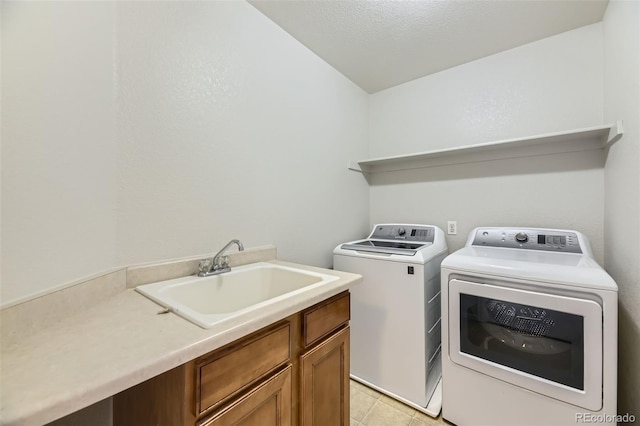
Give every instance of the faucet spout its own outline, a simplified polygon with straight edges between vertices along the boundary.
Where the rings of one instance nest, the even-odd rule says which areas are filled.
[[[226,244],[212,259],[205,259],[199,262],[200,264],[198,276],[204,277],[230,271],[228,260],[228,256],[223,255],[228,248],[234,244],[236,244],[239,251],[244,251],[244,245],[237,239],[233,239]]]
[[[213,258],[213,264],[215,265],[218,260],[223,254],[231,245],[235,244],[238,246],[238,250],[240,251],[244,251],[244,247],[242,243],[237,239],[233,239],[226,244]]]

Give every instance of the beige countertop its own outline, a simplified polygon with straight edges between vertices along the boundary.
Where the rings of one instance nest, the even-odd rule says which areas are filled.
[[[362,279],[358,275],[273,260],[269,262],[339,276],[338,280],[274,305],[257,310],[250,320],[235,320],[205,330],[172,313],[160,314],[161,307],[132,289],[126,289],[99,303],[43,329],[29,334],[12,343],[1,342],[0,421],[3,425],[30,425],[47,423],[95,403],[288,316],[348,289]]]

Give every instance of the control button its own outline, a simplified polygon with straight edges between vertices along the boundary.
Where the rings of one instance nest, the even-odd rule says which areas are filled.
[[[398,230],[398,234],[402,236],[403,234],[404,236],[406,232],[404,228],[399,228]]]
[[[517,242],[524,243],[528,241],[528,237],[526,233],[522,232],[518,232],[515,236],[515,239]]]

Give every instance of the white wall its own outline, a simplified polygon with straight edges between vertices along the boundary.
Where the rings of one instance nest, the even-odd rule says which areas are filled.
[[[275,243],[280,258],[320,266],[331,266],[332,248],[347,237],[360,235],[366,230],[368,195],[365,180],[345,169],[349,159],[366,153],[367,94],[317,57],[247,3],[227,2],[131,2],[119,8],[118,27],[121,140],[119,250],[122,262],[131,263],[216,251],[232,238],[239,238],[248,246]]]
[[[2,304],[7,304],[114,266],[215,252],[232,238],[239,238],[248,246],[276,244],[281,259],[329,267],[334,245],[367,232],[368,190],[363,178],[346,170],[348,159],[366,156],[367,94],[245,2],[103,2],[2,3],[2,123]]]
[[[370,157],[404,154],[594,126],[602,123],[602,24],[594,24],[475,61],[371,95],[370,100]],[[533,226],[578,229],[589,237],[598,260],[603,261],[603,155],[599,151],[477,163],[374,175],[370,192],[370,219],[372,223],[391,221],[431,223],[446,229],[447,220],[458,221],[458,235],[447,237],[450,251],[461,248],[469,231],[476,226]]]
[[[640,358],[638,352],[640,345],[640,45],[640,3],[636,2],[612,0],[609,4],[603,20],[604,62],[604,112],[606,120],[624,119],[624,138],[610,149],[605,170],[605,267],[619,284],[619,383],[618,414],[634,413],[636,419],[640,418]]]
[[[2,2],[2,164],[2,224],[1,281],[0,300],[4,303],[113,266],[116,262],[116,162],[114,74],[115,68],[113,45],[115,9],[112,3],[50,2]]]

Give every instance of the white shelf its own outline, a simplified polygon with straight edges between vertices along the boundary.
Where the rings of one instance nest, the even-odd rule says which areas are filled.
[[[607,148],[619,140],[623,134],[622,120],[612,124],[534,136],[465,146],[448,149],[437,150],[406,155],[394,156],[350,162],[349,169],[366,173],[378,173],[476,162],[533,156],[566,153]]]

